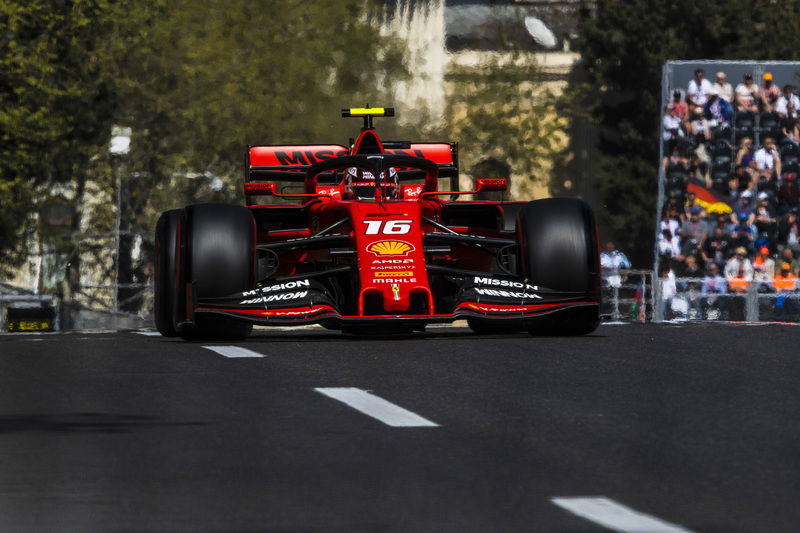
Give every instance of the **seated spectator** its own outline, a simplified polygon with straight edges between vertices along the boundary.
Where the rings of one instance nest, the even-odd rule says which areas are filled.
[[[732,107],[729,102],[719,96],[718,90],[712,89],[707,98],[706,104],[704,106],[704,117],[708,120],[712,128],[725,127],[729,127],[731,122],[732,114]]]
[[[689,82],[687,90],[687,101],[690,107],[698,106],[702,107],[706,103],[708,94],[711,92],[712,85],[704,76],[704,69],[697,69],[694,74],[694,78]]]
[[[673,97],[670,103],[672,104],[675,110],[678,117],[683,121],[687,121],[689,118],[688,104],[683,98],[683,94],[681,90],[674,90],[673,93]]]
[[[748,215],[742,212],[739,216],[739,222],[733,230],[729,234],[731,246],[735,247],[738,249],[753,250],[757,235],[757,231],[754,225],[748,221]]]
[[[760,92],[761,109],[766,112],[771,112],[775,111],[775,105],[778,99],[781,95],[781,91],[776,84],[773,83],[773,76],[769,71],[763,74],[763,83]]]
[[[705,213],[703,207],[697,202],[696,193],[691,191],[687,192],[686,199],[684,206],[684,213],[688,218],[691,214],[692,210],[697,206],[700,210],[700,216],[701,218],[705,217]]]
[[[792,274],[796,276],[800,275],[800,264],[797,260],[791,248],[786,247],[788,248],[784,248],[781,257],[781,261],[789,264],[789,270]]]
[[[735,88],[734,104],[737,112],[745,112],[758,113],[758,108],[759,92],[758,88],[753,81],[752,74],[745,74],[743,83],[741,83]]]
[[[777,229],[777,218],[774,210],[769,201],[769,195],[765,192],[760,192],[758,196],[758,203],[755,210],[755,224],[759,234],[768,234],[772,240]]]
[[[717,72],[716,77],[716,81],[712,86],[712,90],[716,90],[719,96],[725,99],[729,103],[733,103],[734,91],[732,86],[727,80],[727,75],[723,72]]]
[[[789,102],[786,107],[787,113],[785,117],[781,118],[779,122],[782,136],[784,140],[796,145],[799,145],[800,131],[796,111],[793,103]]]
[[[695,107],[692,114],[692,119],[689,123],[688,132],[695,145],[704,149],[705,144],[712,138],[710,123],[705,117],[703,113],[703,108],[699,107]]]
[[[662,138],[665,142],[669,153],[673,152],[678,146],[678,142],[684,138],[685,134],[682,120],[677,115],[676,109],[673,104],[668,104],[665,109],[665,113],[662,124],[663,128],[662,134]]]
[[[712,320],[721,319],[725,311],[724,300],[718,297],[727,293],[727,284],[725,279],[720,273],[720,267],[715,263],[710,263],[707,269],[707,273],[703,280],[702,288],[701,289],[703,313],[706,318]]]
[[[699,251],[704,243],[708,233],[707,223],[700,217],[702,209],[698,206],[694,206],[691,211],[689,217],[683,224],[679,233],[683,239],[682,250],[683,255],[687,255],[687,249],[693,248]]]
[[[785,250],[793,251],[800,251],[800,221],[798,221],[798,210],[796,206],[778,220],[778,245]]]
[[[699,154],[700,150],[698,150],[691,160],[689,171],[689,177],[697,180],[703,183],[707,188],[711,188],[712,184],[712,181],[710,172],[711,168],[707,161],[704,161]]]
[[[733,207],[732,217],[732,221],[737,224],[741,223],[741,220],[745,220],[750,224],[754,219],[753,215],[754,209],[752,203],[752,199],[753,193],[749,190],[743,190],[740,194]]]
[[[664,259],[671,263],[674,260],[679,261],[682,259],[680,249],[680,240],[677,234],[668,228],[664,228],[664,223],[662,220],[661,230],[658,243],[659,253],[662,257]]]
[[[775,300],[775,318],[780,321],[797,321],[797,311],[798,307],[795,295],[798,287],[797,282],[797,275],[792,273],[790,263],[783,261],[780,266],[780,272],[774,276],[772,283],[774,291],[779,295]]]
[[[720,267],[724,267],[726,261],[731,253],[732,248],[730,243],[730,239],[726,231],[724,226],[718,225],[714,227],[712,235],[707,239],[702,252],[702,259],[705,264],[715,263]]]
[[[787,117],[787,107],[790,102],[793,104],[795,110],[800,109],[800,100],[793,92],[794,86],[788,84],[783,87],[783,93],[776,102],[775,107],[775,111],[779,118]]]
[[[793,209],[796,209],[800,204],[800,184],[798,184],[797,175],[792,172],[787,172],[783,177],[783,179],[778,191],[779,211],[781,215],[785,214]]]
[[[716,214],[716,222],[715,227],[717,226],[723,229],[724,233],[728,236],[735,227],[737,225],[733,223],[729,215],[721,212]],[[727,254],[726,257],[727,260]]]
[[[603,281],[606,286],[618,288],[622,286],[622,276],[619,269],[626,269],[631,267],[631,263],[622,251],[617,250],[613,242],[609,241],[605,245],[605,249],[600,255],[600,261],[602,272]]]
[[[755,152],[754,159],[759,175],[774,176],[780,176],[781,172],[781,162],[780,155],[775,146],[774,138],[770,137],[766,137],[764,141],[764,146]]]
[[[771,292],[772,286],[772,280],[775,274],[775,262],[770,256],[769,248],[765,247],[761,247],[758,254],[753,261],[752,265],[754,273],[754,281],[760,284],[758,288],[759,292]]]
[[[740,140],[735,161],[736,165],[740,165],[748,168],[753,161],[753,140],[749,137],[744,137]]]

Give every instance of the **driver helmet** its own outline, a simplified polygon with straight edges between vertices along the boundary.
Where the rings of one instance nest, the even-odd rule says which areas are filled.
[[[399,180],[397,172],[394,168],[382,171],[380,183],[376,183],[374,175],[372,172],[355,167],[351,167],[347,169],[345,179],[345,194],[353,198],[364,199],[376,199],[376,187],[383,185],[381,197],[384,199],[396,199],[399,191]]]

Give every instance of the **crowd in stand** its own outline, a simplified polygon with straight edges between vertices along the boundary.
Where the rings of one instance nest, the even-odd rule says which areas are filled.
[[[713,84],[699,68],[685,90],[676,89],[665,106],[662,131],[666,201],[660,225],[659,245],[663,295],[670,315],[670,300],[678,292],[689,292],[687,315],[696,317],[744,319],[743,298],[731,297],[751,291],[774,294],[774,309],[777,319],[800,320],[800,308],[797,297],[800,248],[800,224],[798,220],[800,161],[800,102],[792,84],[777,86],[770,72],[764,73],[760,85],[748,73],[734,89],[724,72],[717,72]],[[697,197],[698,190],[689,184],[701,185],[703,199]]]

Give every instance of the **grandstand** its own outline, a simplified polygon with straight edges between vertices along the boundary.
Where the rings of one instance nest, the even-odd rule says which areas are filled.
[[[659,279],[654,288],[653,320],[684,318],[692,319],[800,322],[800,298],[797,279],[800,274],[800,223],[797,216],[800,205],[800,132],[798,88],[800,62],[675,61],[665,64],[662,80],[663,102],[658,208],[654,269]]]

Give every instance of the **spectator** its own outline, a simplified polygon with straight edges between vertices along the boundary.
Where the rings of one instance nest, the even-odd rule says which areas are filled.
[[[775,146],[774,138],[770,137],[766,137],[764,141],[764,146],[755,152],[754,159],[759,175],[766,176],[780,176],[781,172],[781,162],[780,155]]]
[[[700,214],[701,218],[705,216],[702,206],[697,202],[696,193],[692,191],[688,191],[686,197],[684,208],[684,212],[687,217],[691,215],[692,210],[697,206],[700,210]]]
[[[759,234],[765,234],[769,235],[770,239],[774,239],[777,228],[777,218],[774,210],[770,204],[769,199],[769,195],[765,192],[760,192],[758,196],[758,204],[755,210],[755,224]]]
[[[758,292],[771,292],[772,286],[772,280],[775,274],[775,262],[770,256],[769,248],[765,247],[761,247],[759,253],[753,261],[754,281],[759,282]]]
[[[735,254],[727,263],[725,269],[725,277],[730,291],[739,294],[747,293],[748,285],[753,279],[753,271],[751,263],[747,258],[747,250],[743,247],[737,247]],[[734,320],[744,320],[745,316],[744,310],[745,306],[744,298],[740,297],[734,299],[730,304],[731,318]]]
[[[712,138],[710,122],[705,117],[703,113],[703,109],[699,107],[695,107],[692,114],[692,119],[689,123],[688,131],[690,136],[699,149],[705,150],[704,145]]]
[[[662,124],[663,126],[662,138],[666,143],[668,152],[673,152],[678,145],[678,142],[684,138],[685,134],[682,121],[679,116],[678,116],[674,105],[670,103],[665,107],[665,113]]]
[[[732,85],[727,81],[727,75],[723,72],[717,72],[716,76],[716,80],[711,89],[715,89],[720,97],[725,99],[727,102],[731,103],[733,102],[734,92]]]
[[[761,109],[766,112],[774,112],[776,103],[781,94],[781,90],[773,82],[773,76],[769,71],[763,74],[763,84],[760,91]]]
[[[688,105],[683,98],[683,94],[681,90],[675,90],[673,93],[673,97],[671,103],[675,110],[678,117],[683,121],[687,121],[689,117]]]
[[[794,104],[792,102],[788,102],[786,108],[787,112],[786,116],[780,119],[780,128],[784,139],[795,145],[798,145],[798,140],[800,137],[800,127],[798,127],[798,123],[797,116]]]
[[[702,309],[700,293],[701,278],[703,277],[703,271],[699,266],[695,255],[687,255],[684,262],[680,275],[682,279],[678,286],[682,290],[686,292],[688,308],[687,318],[692,319],[697,319],[702,317]]]
[[[732,219],[736,224],[740,224],[741,220],[745,220],[749,223],[752,223],[751,216],[754,210],[752,203],[752,192],[749,190],[743,190],[740,194],[733,207]]]
[[[664,306],[664,318],[669,319],[673,318],[672,309],[672,301],[677,292],[677,289],[675,275],[670,265],[662,265],[661,270],[660,283],[661,281],[661,294]]]
[[[751,170],[741,165],[737,165],[733,175],[729,178],[727,193],[733,201],[737,201],[740,197],[741,193],[745,191],[752,191],[755,185],[755,180],[751,174]]]
[[[719,296],[727,293],[727,285],[725,279],[720,273],[720,268],[715,262],[708,265],[707,273],[703,280],[702,289],[701,289],[703,313],[707,319],[714,320],[722,318],[725,309],[724,302]]]
[[[778,191],[779,209],[781,214],[784,214],[796,208],[800,205],[800,186],[798,183],[796,174],[792,172],[787,172],[783,177],[783,179]]]
[[[741,165],[745,167],[749,167],[753,161],[753,140],[749,137],[743,137],[740,141],[735,160],[736,165]]]
[[[729,127],[732,115],[732,107],[728,101],[721,97],[716,89],[712,89],[709,94],[704,108],[704,117],[708,120],[712,128],[723,127]]]
[[[701,151],[697,150],[692,158],[689,170],[689,177],[694,178],[704,183],[704,185],[709,189],[712,185],[712,180],[710,172],[710,166],[707,161],[703,160],[700,155]],[[704,149],[701,153],[705,154]]]
[[[797,275],[792,273],[790,263],[783,261],[780,267],[780,272],[773,278],[773,288],[778,295],[775,301],[775,318],[781,321],[788,321],[794,319],[796,322],[797,303],[795,294],[797,290]]]
[[[800,275],[800,264],[795,258],[792,249],[788,248],[784,248],[781,257],[781,261],[789,264],[791,273],[796,276]]]
[[[609,241],[605,245],[605,249],[600,255],[600,261],[602,269],[604,284],[609,287],[620,288],[622,283],[622,276],[619,269],[626,269],[631,267],[631,263],[622,251],[617,250],[613,242]]]
[[[733,230],[736,224],[732,223],[729,215],[721,212],[716,214],[716,225],[723,229],[724,233],[727,235]],[[727,254],[726,257],[727,260]]]
[[[730,242],[733,247],[744,249],[752,249],[756,239],[757,231],[754,225],[751,224],[748,220],[748,215],[744,213],[740,213],[738,216],[738,224],[730,233]]]
[[[778,244],[785,249],[791,250],[800,251],[800,223],[798,220],[798,209],[794,207],[778,221]]]
[[[702,258],[705,264],[714,263],[721,267],[723,267],[730,254],[731,248],[730,239],[725,230],[724,226],[716,225],[712,234],[707,240],[703,249]]]
[[[758,107],[757,103],[759,98],[759,92],[758,88],[753,81],[752,74],[745,74],[743,83],[740,83],[735,90],[735,108],[737,112],[748,112],[755,113],[758,111]]]
[[[704,78],[704,69],[697,69],[694,74],[694,78],[689,82],[687,92],[687,101],[690,106],[704,106],[707,100],[708,95],[711,91],[712,85],[708,80]]]
[[[796,111],[800,106],[800,100],[797,96],[793,94],[793,85],[788,84],[783,87],[783,93],[776,102],[775,107],[775,111],[780,118],[787,116],[787,106],[790,101],[793,105]]]
[[[694,206],[691,211],[689,218],[683,224],[679,233],[684,240],[682,244],[682,252],[684,256],[692,253],[692,249],[699,251],[704,243],[708,233],[707,223],[700,218],[701,210],[700,206]]]

